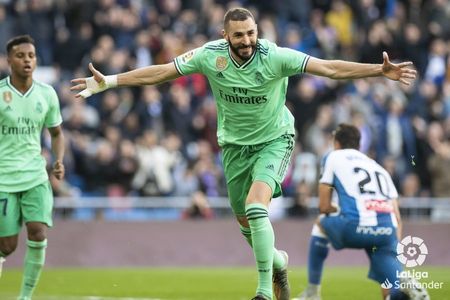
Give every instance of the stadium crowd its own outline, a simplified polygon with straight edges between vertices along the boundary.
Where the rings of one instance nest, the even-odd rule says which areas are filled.
[[[287,103],[296,119],[297,145],[283,186],[285,195],[294,197],[301,208],[316,191],[320,160],[331,148],[331,132],[339,122],[350,122],[360,128],[362,135],[361,150],[374,158],[390,172],[401,195],[408,197],[450,197],[450,0],[302,0],[300,6],[297,1],[245,0],[240,1],[186,0],[29,0],[1,0],[0,5],[0,79],[8,75],[5,45],[10,37],[28,32],[36,41],[39,67],[35,75],[54,86],[60,98],[64,129],[68,145],[65,157],[66,181],[52,181],[56,196],[190,196],[200,192],[207,196],[227,196],[216,138],[216,108],[205,77],[196,74],[157,86],[111,90],[93,96],[86,101],[74,101],[74,94],[69,91],[69,79],[88,75],[87,64],[92,61],[96,68],[106,75],[152,64],[170,62],[175,57],[210,40],[220,38],[224,13],[230,6],[246,6],[256,17],[261,37],[320,58],[349,60],[374,63],[382,63],[382,51],[387,51],[392,60],[413,60],[419,78],[410,87],[381,78],[350,81],[334,81],[319,77],[300,75],[290,79]],[[48,137],[44,153],[50,158]]]

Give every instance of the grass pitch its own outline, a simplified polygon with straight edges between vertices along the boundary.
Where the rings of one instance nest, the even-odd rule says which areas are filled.
[[[114,300],[151,300],[248,300],[253,297],[256,286],[256,273],[253,268],[157,268],[125,269],[121,268],[99,269],[77,268],[66,268],[62,269],[45,269],[33,300]],[[354,299],[375,300],[381,299],[379,286],[374,282],[366,278],[367,267],[331,267],[325,269],[322,290],[322,298],[326,300],[350,300]],[[443,282],[442,289],[429,289],[431,299],[441,300],[450,299],[450,268],[438,267],[428,267],[420,270],[429,272],[429,278],[425,278],[421,282]],[[0,299],[5,300],[14,299],[20,287],[21,277],[21,270],[6,268],[0,281]],[[291,268],[289,274],[293,296],[301,292],[306,284],[306,268]]]

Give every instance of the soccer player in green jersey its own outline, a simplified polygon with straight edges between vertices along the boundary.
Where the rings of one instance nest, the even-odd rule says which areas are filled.
[[[0,80],[0,217],[0,272],[2,260],[16,249],[18,241],[18,235],[24,222],[27,230],[27,248],[24,263],[23,280],[19,300],[30,300],[37,283],[45,260],[45,251],[47,244],[47,228],[52,226],[52,218],[53,196],[46,168],[46,162],[41,153],[41,133],[44,126],[48,128],[51,136],[51,144],[55,159],[52,172],[57,179],[62,179],[64,175],[63,157],[64,153],[64,138],[61,126],[62,120],[60,112],[58,98],[53,88],[46,84],[33,80],[32,76],[36,66],[36,56],[34,42],[29,35],[14,37],[7,44],[7,59],[11,72],[10,76]]]
[[[386,53],[382,53],[384,60],[382,64],[365,64],[334,60],[322,60],[294,50],[280,47],[273,43],[263,39],[258,39],[257,26],[251,12],[242,8],[233,8],[226,13],[224,19],[223,39],[211,42],[175,58],[173,62],[167,64],[150,66],[115,75],[104,76],[89,64],[93,77],[74,79],[72,90],[81,91],[75,96],[84,98],[112,87],[150,85],[156,84],[194,73],[202,73],[207,77],[216,101],[218,116],[218,141],[223,153],[223,162],[231,207],[241,227],[241,231],[253,250],[258,272],[258,285],[254,299],[272,299],[273,293],[278,300],[287,300],[290,296],[287,274],[287,253],[275,249],[273,229],[268,217],[268,207],[272,198],[281,195],[281,185],[294,145],[294,118],[284,104],[289,76],[304,72],[336,79],[348,79],[381,76],[407,84],[415,78],[415,71],[407,67],[413,63],[407,62],[396,64],[391,63]]]

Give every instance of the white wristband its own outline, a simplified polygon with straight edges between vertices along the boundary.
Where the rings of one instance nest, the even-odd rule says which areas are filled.
[[[105,83],[108,88],[112,88],[117,87],[118,83],[117,75],[107,75],[109,76],[105,76]]]
[[[78,94],[84,98],[87,98],[94,94],[101,92],[107,89],[117,87],[117,75],[108,75],[110,76],[105,76],[103,80],[101,82],[97,82],[94,78],[93,76],[88,78],[86,78],[86,89],[85,89]]]

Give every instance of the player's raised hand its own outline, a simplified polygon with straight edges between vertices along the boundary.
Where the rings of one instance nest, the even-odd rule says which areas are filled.
[[[62,162],[58,160],[57,159],[53,165],[52,172],[55,177],[59,180],[61,180],[63,177],[64,179],[65,172],[65,168]]]
[[[93,76],[85,78],[78,78],[71,80],[71,83],[76,84],[69,89],[75,91],[81,91],[74,97],[78,98],[81,97],[86,98],[92,95],[103,91],[109,88],[117,86],[117,75],[105,76],[100,72],[96,69],[94,67],[92,63],[89,63],[89,68],[93,75]]]
[[[399,81],[404,84],[409,85],[416,77],[417,71],[410,68],[414,64],[411,62],[405,62],[394,64],[390,61],[387,53],[383,51],[383,59],[382,72],[384,76],[392,80]]]

